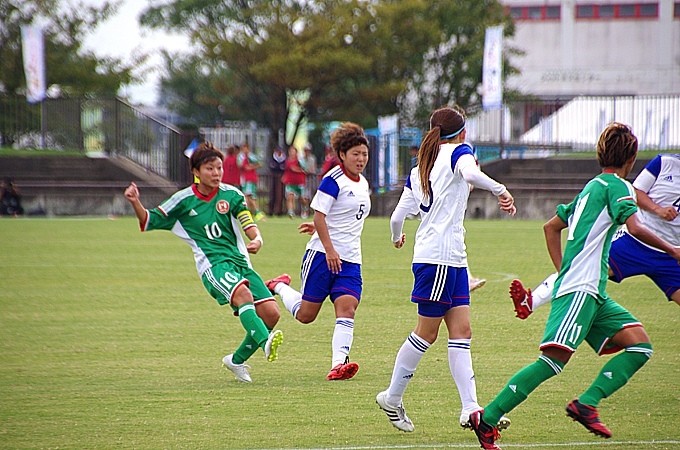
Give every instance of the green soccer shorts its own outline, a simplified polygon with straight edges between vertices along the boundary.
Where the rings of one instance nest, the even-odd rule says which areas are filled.
[[[285,185],[285,195],[287,196],[291,194],[297,199],[303,196],[303,192],[305,188],[305,185]]]
[[[209,294],[221,305],[229,304],[233,293],[238,287],[244,284],[249,288],[253,296],[255,304],[274,299],[271,293],[264,283],[260,276],[252,268],[239,266],[229,263],[221,263],[207,270],[202,277],[202,281]],[[232,309],[238,310],[232,306]]]
[[[244,195],[249,196],[253,199],[257,199],[258,198],[257,193],[257,183],[251,181],[248,181],[244,182],[242,187],[242,191]]]
[[[541,350],[547,347],[555,347],[572,352],[585,340],[598,355],[615,352],[622,349],[610,343],[611,338],[620,330],[636,326],[643,326],[627,310],[609,298],[598,300],[593,296],[584,292],[575,292],[553,299],[550,314],[547,322],[543,339],[540,345]]]

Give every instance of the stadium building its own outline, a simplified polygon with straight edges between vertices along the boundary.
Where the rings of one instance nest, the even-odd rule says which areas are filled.
[[[523,51],[526,55],[512,57],[511,62],[523,72],[507,80],[507,88],[546,99],[582,95],[655,95],[680,94],[680,1],[674,0],[644,1],[622,0],[501,0],[517,23],[514,39],[506,41],[506,45]]]

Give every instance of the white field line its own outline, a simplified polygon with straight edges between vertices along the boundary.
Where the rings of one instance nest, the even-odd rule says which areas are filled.
[[[479,444],[410,444],[408,445],[378,445],[331,447],[306,447],[300,448],[296,447],[262,448],[258,449],[252,448],[248,450],[393,450],[428,448],[440,448],[444,449],[449,448],[479,448]],[[503,448],[532,448],[536,449],[545,448],[564,448],[589,446],[596,447],[616,445],[637,445],[635,446],[658,444],[680,445],[680,440],[652,440],[648,441],[606,441],[554,443],[514,444],[503,444]]]

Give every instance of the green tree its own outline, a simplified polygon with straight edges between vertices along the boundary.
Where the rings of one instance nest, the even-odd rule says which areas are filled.
[[[439,33],[439,38],[431,42],[422,54],[423,58],[418,68],[410,79],[408,89],[401,95],[402,118],[415,124],[421,123],[426,120],[434,109],[449,105],[457,104],[466,108],[480,103],[484,44],[486,27],[504,24],[504,35],[508,37],[514,35],[514,24],[499,2],[491,0],[459,0],[455,1],[433,0],[426,2],[430,6],[423,11],[428,23],[432,24]],[[505,59],[503,67],[504,79],[509,75],[519,71]],[[519,54],[517,49],[510,47],[505,49],[506,55]]]
[[[376,116],[397,113],[409,86],[417,99],[429,87],[425,82],[435,69],[428,55],[437,50],[440,77],[447,78],[439,82],[442,105],[455,100],[464,105],[473,98],[481,81],[481,61],[485,25],[508,21],[502,7],[495,0],[453,2],[416,0],[382,1],[331,0],[323,2],[301,2],[290,0],[175,0],[163,5],[149,8],[142,17],[142,25],[189,33],[199,48],[199,55],[179,73],[171,71],[165,79],[169,88],[171,79],[187,73],[201,73],[211,80],[207,84],[200,75],[195,92],[205,94],[191,99],[212,108],[222,105],[228,115],[237,114],[241,120],[254,120],[276,131],[284,128],[295,101],[299,112],[298,125],[304,118],[316,122],[350,119],[366,126],[375,126]],[[412,109],[417,110],[419,104],[428,105],[438,103],[416,100]],[[189,99],[186,90],[179,97]],[[513,31],[510,24],[506,28],[507,33]],[[295,136],[287,136],[288,144]]]
[[[98,7],[79,4],[64,8],[58,0],[1,0],[0,5],[0,92],[7,94],[25,94],[26,84],[22,59],[21,36],[21,26],[37,22],[43,25],[45,44],[46,70],[46,83],[48,87],[58,87],[62,94],[68,96],[79,96],[88,94],[107,95],[115,95],[121,86],[133,82],[140,74],[135,72],[136,68],[146,60],[145,55],[138,55],[135,60],[128,62],[115,58],[99,58],[92,52],[81,48],[85,35],[95,29],[98,24],[115,13],[116,5],[107,2]]]

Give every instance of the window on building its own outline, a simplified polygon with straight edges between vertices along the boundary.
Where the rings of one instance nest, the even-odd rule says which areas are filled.
[[[635,5],[628,4],[626,5],[620,5],[619,8],[619,17],[635,17]]]
[[[640,7],[640,17],[658,17],[658,4],[641,4]]]
[[[636,4],[608,4],[604,5],[594,4],[588,4],[576,5],[576,19],[641,19],[658,18],[658,3],[638,3]],[[677,7],[678,3],[675,3],[677,12]]]
[[[576,10],[576,17],[579,18],[595,18],[595,9],[593,5],[577,5]]]
[[[560,7],[558,6],[547,6],[545,9],[545,18],[548,19],[559,19],[560,17]],[[676,11],[678,8],[678,4],[676,4]]]
[[[528,7],[527,10],[527,18],[533,20],[540,20],[542,17],[541,11],[542,7]]]
[[[517,6],[515,7],[511,7],[507,9],[508,14],[515,20],[527,20],[531,21],[544,20],[560,20],[560,6]]]
[[[615,9],[614,5],[600,5],[598,9],[598,17],[601,18],[614,18],[615,14]]]
[[[674,17],[676,18],[680,18],[680,3],[675,3],[674,6]]]

